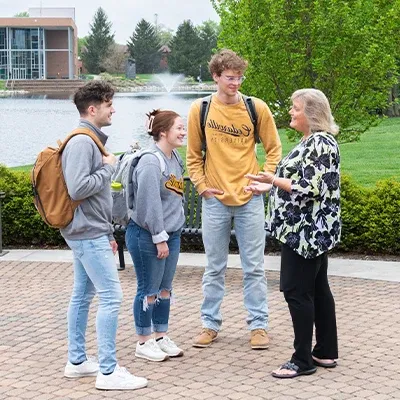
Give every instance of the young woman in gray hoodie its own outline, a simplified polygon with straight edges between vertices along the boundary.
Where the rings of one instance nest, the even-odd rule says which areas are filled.
[[[132,257],[137,279],[137,292],[133,304],[135,327],[138,338],[135,356],[153,361],[163,361],[171,357],[183,356],[183,351],[167,336],[173,278],[178,260],[180,249],[180,239],[181,229],[184,223],[183,198],[183,163],[176,149],[182,146],[186,133],[182,118],[173,111],[154,110],[148,114],[148,132],[155,141],[149,148],[151,152],[143,155],[134,170],[132,178],[133,186],[133,206],[130,212],[131,218],[127,227],[126,238],[127,247]]]

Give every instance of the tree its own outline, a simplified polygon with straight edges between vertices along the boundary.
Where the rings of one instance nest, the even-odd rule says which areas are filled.
[[[212,79],[208,69],[208,63],[214,51],[216,50],[217,46],[218,37],[220,32],[220,27],[215,21],[209,20],[196,27],[197,29],[201,44],[201,52],[202,56],[200,64],[201,66],[201,80],[208,80]]]
[[[87,37],[82,37],[84,38],[78,38],[78,57],[82,57],[82,54],[85,50],[86,52],[87,41]]]
[[[398,76],[399,70],[395,62],[395,55],[399,54],[400,44],[398,30],[400,23],[400,0],[388,2],[381,0],[262,0],[256,1],[212,0],[214,6],[221,18],[222,31],[220,37],[219,46],[232,48],[246,58],[249,62],[248,78],[245,83],[245,91],[267,100],[279,123],[288,123],[287,113],[291,94],[294,90],[305,87],[314,87],[322,90],[330,100],[334,116],[344,132],[363,132],[377,119],[376,111],[386,107],[389,90]]]
[[[14,17],[24,17],[22,18],[28,17],[30,16],[28,12],[26,11],[22,11],[24,12],[20,12],[14,15]]]
[[[187,20],[178,26],[177,31],[171,42],[171,53],[169,57],[169,65],[171,73],[180,73],[188,76],[197,77],[199,74],[199,68],[203,59],[202,54],[201,40],[197,31],[190,20]]]
[[[111,34],[112,23],[108,21],[107,15],[101,7],[99,7],[94,15],[92,24],[90,24],[90,32],[87,37],[86,46],[86,51],[82,53],[83,62],[88,72],[96,74],[100,73],[104,69],[102,64],[105,58],[110,54],[111,48],[114,42],[114,34]]]
[[[127,46],[115,43],[111,46],[111,50],[109,56],[104,60],[103,65],[106,71],[110,73],[125,73],[125,66],[128,55]]]
[[[136,69],[137,73],[152,73],[158,70],[161,56],[158,50],[161,46],[153,25],[143,19],[136,25],[134,32],[127,42],[127,44],[131,57],[135,59],[136,63]]]
[[[157,35],[160,46],[166,45],[169,46],[171,42],[174,35],[173,34],[173,29],[169,28],[162,24],[159,24],[157,28]]]

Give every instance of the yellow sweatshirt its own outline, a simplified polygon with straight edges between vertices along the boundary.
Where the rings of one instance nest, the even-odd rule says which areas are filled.
[[[187,164],[189,175],[199,194],[208,188],[221,189],[225,194],[215,196],[224,204],[230,206],[239,206],[248,202],[252,198],[252,193],[245,193],[244,188],[250,181],[243,176],[247,173],[257,174],[260,170],[256,158],[254,128],[241,95],[240,102],[236,104],[226,104],[221,102],[214,93],[207,118],[205,131],[207,147],[205,162],[202,153],[202,135],[200,123],[200,111],[201,99],[196,100],[191,106],[188,117]],[[282,154],[280,140],[273,117],[268,106],[262,100],[254,98],[258,121],[257,125],[260,138],[266,152],[266,160],[263,170],[274,173]]]

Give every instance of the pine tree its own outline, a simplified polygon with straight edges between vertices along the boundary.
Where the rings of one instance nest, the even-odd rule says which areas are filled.
[[[96,74],[100,73],[102,69],[102,64],[103,62],[109,54],[113,44],[114,44],[114,34],[111,34],[112,23],[108,21],[108,17],[102,8],[99,6],[93,18],[93,22],[90,26],[91,31],[87,37],[86,50],[82,55],[83,62],[88,72]]]
[[[158,37],[152,24],[143,19],[136,25],[134,32],[127,43],[130,55],[136,62],[136,69],[137,73],[152,73],[158,71],[161,56],[159,52],[160,42]]]
[[[202,42],[197,31],[190,20],[186,20],[180,25],[178,27],[176,34],[171,43],[171,53],[169,57],[169,65],[171,73],[181,73],[187,76],[191,76],[195,78],[199,75],[199,71],[203,56],[202,51]]]

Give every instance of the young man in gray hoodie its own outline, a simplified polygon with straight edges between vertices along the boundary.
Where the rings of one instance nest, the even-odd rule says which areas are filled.
[[[122,298],[122,292],[114,256],[117,250],[117,245],[113,236],[112,213],[111,176],[115,169],[116,157],[111,153],[104,157],[95,143],[89,136],[83,134],[73,137],[67,144],[62,154],[62,167],[68,191],[72,199],[82,201],[76,210],[72,222],[60,232],[73,252],[74,258],[74,286],[68,310],[68,361],[63,374],[69,378],[78,378],[86,376],[97,376],[96,388],[106,390],[131,390],[147,386],[147,380],[133,375],[116,363],[116,337],[118,314]],[[113,107],[114,90],[108,83],[96,80],[89,83],[77,91],[74,96],[74,102],[81,116],[79,127],[89,128],[100,140],[105,145],[108,137],[101,131],[102,127],[111,125],[112,116],[115,111]],[[90,303],[97,292],[99,296],[99,304],[96,321],[99,362],[87,356],[85,346],[85,335]]]

